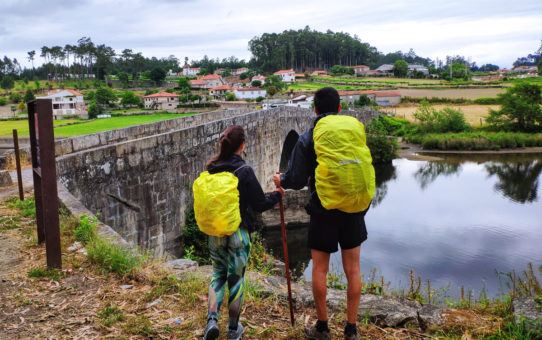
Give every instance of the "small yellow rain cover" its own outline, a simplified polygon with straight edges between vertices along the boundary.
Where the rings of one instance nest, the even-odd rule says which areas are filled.
[[[367,209],[375,193],[375,174],[369,149],[366,144],[366,139],[363,124],[353,117],[341,115],[329,115],[319,120],[314,129],[313,136],[318,164],[315,173],[315,187],[323,207],[329,210],[336,209],[349,213],[355,213]]]
[[[233,174],[229,172],[222,172],[211,174],[206,170],[195,180],[193,186],[195,218],[200,230],[207,235],[216,236],[220,237],[233,234],[239,227],[241,220],[239,203],[238,178]]]

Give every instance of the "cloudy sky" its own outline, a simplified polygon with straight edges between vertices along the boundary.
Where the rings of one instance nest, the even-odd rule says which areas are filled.
[[[74,44],[81,36],[90,36],[94,43],[112,46],[118,52],[127,47],[146,56],[166,57],[173,54],[182,61],[186,55],[190,59],[199,59],[205,55],[222,58],[234,55],[242,59],[249,59],[248,40],[265,32],[281,32],[287,29],[300,29],[308,25],[313,29],[350,32],[385,53],[401,50],[407,52],[411,47],[419,56],[444,59],[446,55],[463,55],[480,64],[491,63],[508,68],[516,58],[537,51],[542,39],[542,0],[509,1],[495,0],[424,0],[396,1],[386,0],[375,1],[357,0],[348,1],[297,0],[252,1],[234,0],[155,0],[151,1],[137,0],[0,0],[0,56],[16,57],[23,65],[30,65],[26,58],[28,50],[38,50],[43,46]],[[36,64],[42,63],[42,59],[37,57]]]

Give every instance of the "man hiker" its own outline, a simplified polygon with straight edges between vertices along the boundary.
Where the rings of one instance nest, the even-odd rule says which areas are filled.
[[[305,334],[308,339],[330,339],[326,306],[326,281],[331,253],[338,251],[338,243],[341,249],[343,268],[348,282],[347,289],[347,323],[344,330],[344,338],[349,340],[360,339],[356,326],[358,308],[361,292],[360,259],[360,244],[368,238],[364,218],[374,194],[375,184],[371,155],[365,143],[365,132],[362,124],[353,117],[338,115],[341,109],[339,93],[333,88],[327,87],[316,91],[314,98],[314,110],[317,116],[312,127],[300,136],[292,152],[287,173],[273,175],[276,187],[299,190],[308,185],[312,194],[306,208],[310,218],[308,242],[313,262],[312,273],[312,285],[317,317],[316,324],[305,327]]]

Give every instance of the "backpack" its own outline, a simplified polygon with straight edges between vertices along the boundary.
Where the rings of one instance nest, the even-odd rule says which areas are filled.
[[[341,115],[328,115],[317,122],[313,132],[314,147],[318,164],[315,171],[315,185],[317,194],[324,208],[329,210],[337,209],[347,213],[356,213],[367,209],[375,193],[375,174],[369,149],[366,144],[366,139],[363,124],[353,117]]]
[[[207,171],[203,172],[193,183],[194,209],[196,221],[200,230],[207,235],[220,237],[232,234],[237,231],[241,222],[238,185],[238,179],[235,175],[236,171],[248,165],[244,165],[231,172],[227,171],[211,174]]]

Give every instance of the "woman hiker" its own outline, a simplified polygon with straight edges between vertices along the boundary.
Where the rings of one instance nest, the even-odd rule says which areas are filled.
[[[204,340],[216,339],[219,335],[218,320],[220,310],[227,284],[229,291],[228,305],[229,311],[227,339],[240,339],[245,331],[239,320],[243,298],[245,269],[251,249],[250,234],[254,229],[254,225],[250,210],[262,212],[272,208],[281,198],[284,194],[284,190],[280,188],[269,194],[265,195],[251,167],[240,157],[245,147],[245,134],[243,128],[237,125],[233,125],[228,127],[220,137],[220,144],[219,153],[210,159],[206,164],[207,172],[203,173],[194,184],[194,192],[196,219],[200,228],[210,235],[208,243],[213,267],[213,274],[209,289],[208,306],[208,319],[204,334]],[[205,219],[214,223],[213,229],[226,228],[229,224],[229,229],[224,236],[211,236],[211,234],[221,234],[214,231],[209,232],[205,228]],[[216,182],[220,184],[211,184],[197,188],[198,180],[205,175],[207,179],[206,183]],[[232,183],[237,184],[233,189],[233,197],[223,193],[225,188]],[[200,202],[198,212],[198,189],[201,196],[206,196]],[[231,222],[223,222],[229,218]],[[208,200],[209,195],[214,198]]]

